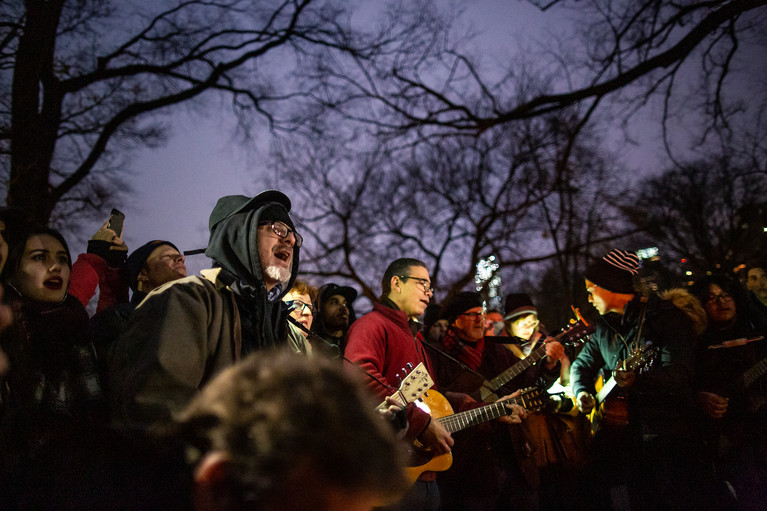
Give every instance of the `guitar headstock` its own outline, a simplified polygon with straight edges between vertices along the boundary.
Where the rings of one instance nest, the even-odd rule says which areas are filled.
[[[548,403],[550,399],[547,392],[542,390],[537,387],[529,387],[521,390],[520,396],[514,399],[519,404],[529,412],[534,412],[543,409]]]
[[[584,341],[585,338],[595,332],[595,325],[592,323],[588,323],[585,319],[581,318],[568,326],[559,334],[555,337],[563,344],[576,345]]]
[[[642,371],[648,369],[653,363],[657,354],[657,350],[650,342],[643,345],[632,347],[627,358],[622,362],[627,371]]]
[[[421,362],[408,374],[403,379],[399,388],[391,397],[395,399],[399,405],[403,407],[419,398],[434,385],[434,382],[422,362]],[[378,408],[387,406],[385,401]]]

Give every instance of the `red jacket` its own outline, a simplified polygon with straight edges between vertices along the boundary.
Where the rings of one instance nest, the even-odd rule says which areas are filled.
[[[72,266],[68,293],[76,298],[86,307],[98,288],[100,292],[97,307],[97,312],[117,304],[128,302],[128,286],[121,277],[119,269],[108,266],[106,260],[98,255],[90,253],[84,253],[79,255],[77,259]]]
[[[408,318],[403,311],[392,309],[380,303],[375,303],[372,311],[354,322],[347,333],[347,343],[344,354],[348,361],[355,363],[371,376],[368,380],[368,387],[382,400],[393,393],[399,386],[397,374],[401,375],[409,363],[414,367],[421,361],[429,368],[421,341],[417,340],[410,327]],[[410,403],[408,407],[408,431],[406,437],[412,441],[425,430],[430,421],[430,415]]]

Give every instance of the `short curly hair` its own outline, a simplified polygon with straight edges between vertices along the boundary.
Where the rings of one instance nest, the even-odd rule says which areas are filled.
[[[403,471],[404,461],[392,427],[374,411],[376,407],[363,383],[345,368],[325,357],[302,357],[286,351],[270,352],[253,353],[241,363],[226,370],[202,390],[179,417],[180,436],[202,456],[207,452],[224,451],[231,457],[233,467],[227,491],[232,502],[247,506],[253,503],[306,499],[306,495],[289,495],[297,489],[287,482],[306,475],[301,493],[311,494],[313,488],[324,493],[328,488],[380,496],[383,503],[390,503],[401,496],[407,488]]]
[[[289,293],[308,294],[313,304],[315,304],[317,300],[318,296],[318,290],[316,287],[312,286],[305,281],[300,279],[296,279],[293,284],[293,285],[289,291]]]

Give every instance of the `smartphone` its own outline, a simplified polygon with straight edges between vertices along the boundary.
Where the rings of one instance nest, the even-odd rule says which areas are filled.
[[[107,227],[115,232],[118,237],[121,237],[125,215],[125,214],[116,209],[112,209]]]

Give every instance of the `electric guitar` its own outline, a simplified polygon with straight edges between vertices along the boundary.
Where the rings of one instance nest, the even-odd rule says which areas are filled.
[[[445,397],[436,391],[429,391],[417,405],[432,415],[432,420],[437,420],[450,434],[513,413],[505,404],[518,404],[530,412],[542,409],[549,401],[548,394],[534,387],[522,390],[520,395],[514,398],[458,413],[454,413],[451,406]],[[446,471],[452,464],[452,453],[446,453],[434,457],[430,449],[416,448],[410,450],[410,466],[406,467],[406,476],[411,484],[425,471]]]
[[[480,400],[487,402],[495,401],[500,397],[497,393],[501,388],[544,357],[546,354],[546,344],[544,343],[537,347],[526,357],[513,365],[491,380],[483,383],[479,391]],[[553,340],[566,344],[574,345],[583,341],[583,339],[595,331],[594,325],[587,322],[582,318],[557,334]]]
[[[396,401],[398,405],[404,407],[413,402],[419,398],[434,385],[434,383],[422,361],[403,379],[397,391],[389,397]],[[385,399],[376,409],[383,410],[390,406]]]
[[[751,413],[755,413],[763,406],[767,403],[767,399],[758,393],[750,393],[746,392],[751,385],[761,379],[767,372],[767,357],[765,357],[738,376],[728,387],[724,395],[728,397],[735,394],[742,395],[746,409]]]
[[[617,385],[616,379],[613,375],[598,391],[593,409],[588,415],[593,436],[604,424],[615,426],[627,426],[628,418],[626,398],[622,395],[608,399],[608,397]],[[648,344],[631,349],[628,356],[621,364],[624,371],[643,371],[651,366],[656,355],[656,349]],[[603,379],[601,375],[594,386],[598,388]]]

